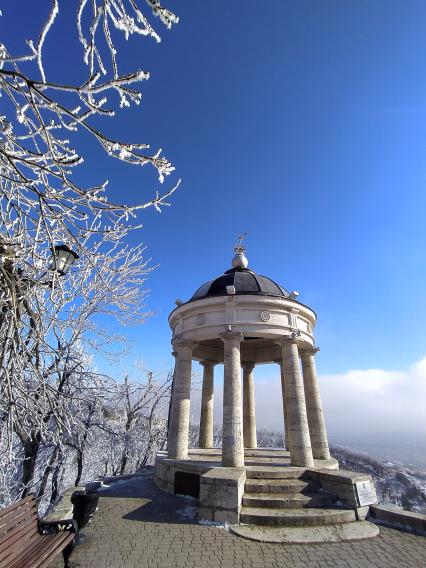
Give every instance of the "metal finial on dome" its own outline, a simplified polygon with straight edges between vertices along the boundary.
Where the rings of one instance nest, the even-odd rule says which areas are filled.
[[[244,254],[246,250],[243,244],[243,242],[247,234],[246,232],[238,237],[237,243],[234,248],[235,255],[232,260],[232,264],[233,268],[247,268],[248,264],[248,260]]]

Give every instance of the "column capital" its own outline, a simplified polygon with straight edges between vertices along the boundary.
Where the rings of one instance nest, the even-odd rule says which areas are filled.
[[[314,355],[321,350],[320,349],[318,346],[308,346],[301,349],[300,350],[300,354],[303,358],[303,356]]]
[[[244,337],[243,332],[228,330],[224,332],[219,334],[219,335],[224,342],[231,341],[237,343],[243,341]]]
[[[192,349],[194,345],[193,341],[189,340],[181,339],[177,339],[172,343],[173,347],[173,351],[176,352],[183,348],[183,349],[188,348]]]
[[[242,363],[241,366],[244,369],[253,370],[255,366],[255,363],[253,362],[245,362],[247,363]]]
[[[213,367],[218,364],[218,362],[211,360],[207,359],[205,360],[201,360],[200,359],[199,364],[206,367]]]
[[[297,343],[300,341],[301,331],[297,329],[293,329],[290,334],[286,335],[274,340],[277,344],[282,346],[283,345],[290,343]]]

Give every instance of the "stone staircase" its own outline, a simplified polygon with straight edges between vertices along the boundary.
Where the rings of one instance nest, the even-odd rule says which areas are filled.
[[[249,468],[247,470],[247,479],[245,485],[240,520],[242,524],[253,525],[291,527],[300,527],[333,525],[352,522],[356,520],[355,511],[348,509],[336,506],[337,499],[335,495],[320,490],[316,482],[306,479],[305,473],[298,468]]]

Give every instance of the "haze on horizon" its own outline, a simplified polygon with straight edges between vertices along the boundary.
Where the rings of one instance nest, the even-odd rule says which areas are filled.
[[[387,371],[380,369],[354,369],[341,374],[319,374],[319,382],[328,435],[330,443],[368,452],[379,458],[386,458],[408,464],[412,461],[426,472],[426,356],[404,371]],[[255,394],[257,429],[263,428],[270,431],[283,431],[283,416],[279,367],[275,365],[260,365],[255,367]],[[215,371],[215,396],[214,403],[215,423],[220,425],[222,418],[222,366],[216,366]],[[195,391],[191,400],[193,422],[198,423],[200,400],[200,391]],[[198,371],[198,365],[194,363],[194,371]]]

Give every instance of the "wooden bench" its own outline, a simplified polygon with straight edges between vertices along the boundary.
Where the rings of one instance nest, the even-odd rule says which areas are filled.
[[[68,560],[73,549],[78,530],[76,523],[71,519],[46,523],[38,520],[36,499],[31,495],[0,511],[0,568],[43,568],[48,566],[52,560],[62,553],[65,567],[69,567]]]

